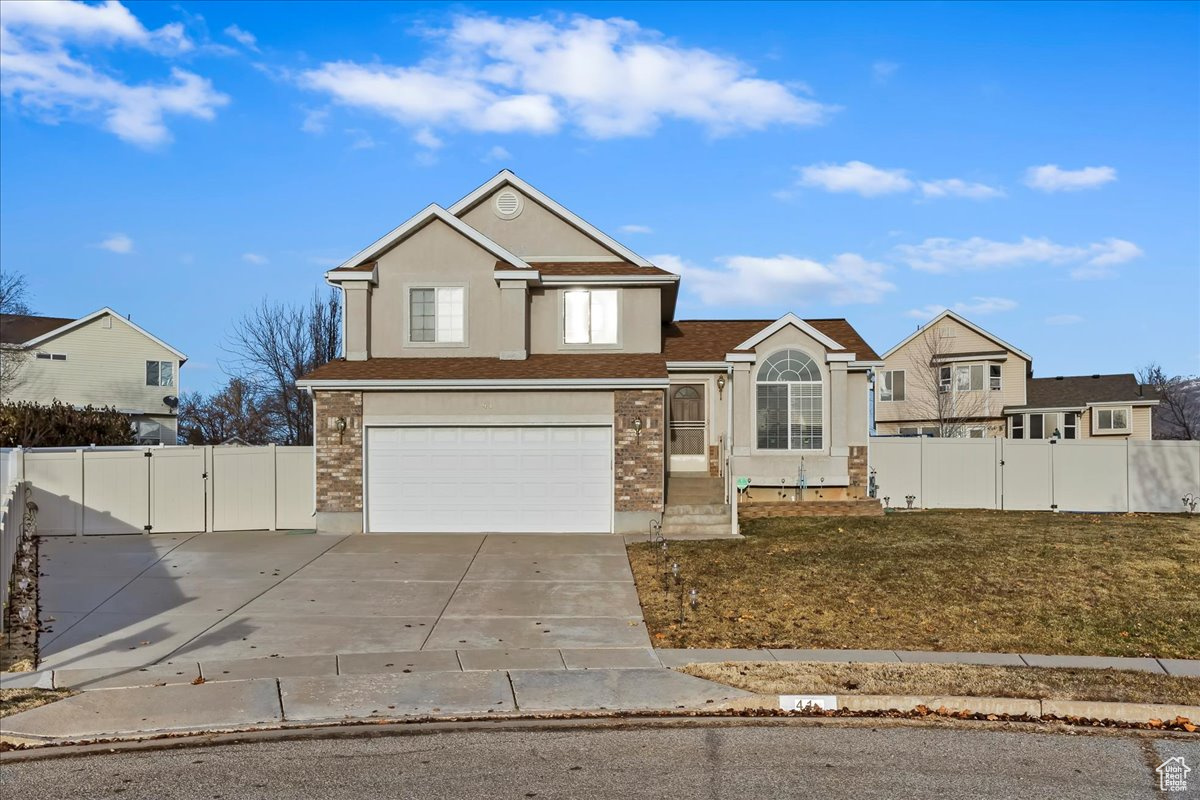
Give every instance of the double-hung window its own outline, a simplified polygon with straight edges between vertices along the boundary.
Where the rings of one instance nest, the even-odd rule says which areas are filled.
[[[171,386],[174,384],[173,375],[173,362],[169,361],[146,361],[146,386]]]
[[[881,401],[903,401],[905,397],[905,370],[888,370],[880,373],[879,395]]]
[[[1078,415],[1074,412],[1063,412],[1062,438],[1072,440],[1077,438],[1077,427]]]
[[[618,341],[618,290],[612,289],[597,290],[583,289],[574,289],[563,292],[563,323],[564,343],[569,345],[586,344],[615,345]]]
[[[1021,414],[1010,416],[1011,426],[1011,438],[1016,439],[1024,439],[1024,421],[1025,417]]]
[[[764,361],[758,372],[756,390],[757,447],[766,450],[823,450],[823,384],[820,369],[813,359],[800,350],[785,350],[774,354]]]
[[[952,388],[952,383],[953,369],[949,366],[942,366],[939,371],[939,393],[949,393]]]
[[[1002,366],[997,364],[989,365],[989,381],[990,389],[994,391],[998,391],[1002,389]]]
[[[409,300],[409,341],[415,343],[460,344],[465,343],[465,312],[464,307],[465,291],[463,287],[424,287],[410,289]]]

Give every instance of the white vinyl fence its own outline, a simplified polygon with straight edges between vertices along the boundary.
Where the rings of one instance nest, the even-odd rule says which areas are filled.
[[[33,500],[38,506],[38,535],[85,535],[252,530],[302,529],[314,527],[314,448],[271,446],[257,447],[207,446],[53,449],[19,450],[23,479],[33,486]]]
[[[1092,512],[1183,512],[1185,495],[1200,495],[1200,441],[1067,440],[1050,441],[873,437],[870,441],[870,463],[876,474],[877,494],[892,507],[905,508],[908,495],[914,497],[913,508],[973,508],[1011,510],[1050,510]]]

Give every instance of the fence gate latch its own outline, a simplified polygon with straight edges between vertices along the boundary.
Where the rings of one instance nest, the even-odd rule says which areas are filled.
[[[153,526],[149,524],[146,525],[142,527],[146,532],[150,532],[152,530]]]
[[[149,458],[153,457],[151,451],[147,450],[144,453],[144,457]]]

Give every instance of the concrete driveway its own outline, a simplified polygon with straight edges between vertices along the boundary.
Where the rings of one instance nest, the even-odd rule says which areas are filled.
[[[487,651],[650,647],[622,537],[609,535],[325,535],[309,533],[234,532],[175,535],[45,538],[41,542],[42,667],[48,669],[134,667],[174,660],[213,661],[325,654],[381,654],[410,651],[458,652],[463,669],[469,660],[488,661]]]

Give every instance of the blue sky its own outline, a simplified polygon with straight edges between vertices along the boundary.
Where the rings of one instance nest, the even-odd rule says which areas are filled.
[[[222,381],[220,341],[231,323],[266,297],[295,302],[322,285],[320,274],[432,201],[447,205],[506,166],[639,252],[685,275],[679,317],[846,316],[881,353],[942,307],[952,307],[1034,356],[1038,375],[1133,371],[1153,358],[1172,372],[1200,372],[1200,6],[1194,3],[1064,4],[423,4],[37,3],[4,3],[0,143],[0,267],[28,274],[37,312],[67,317],[110,305],[190,355],[182,388],[208,390]]]

